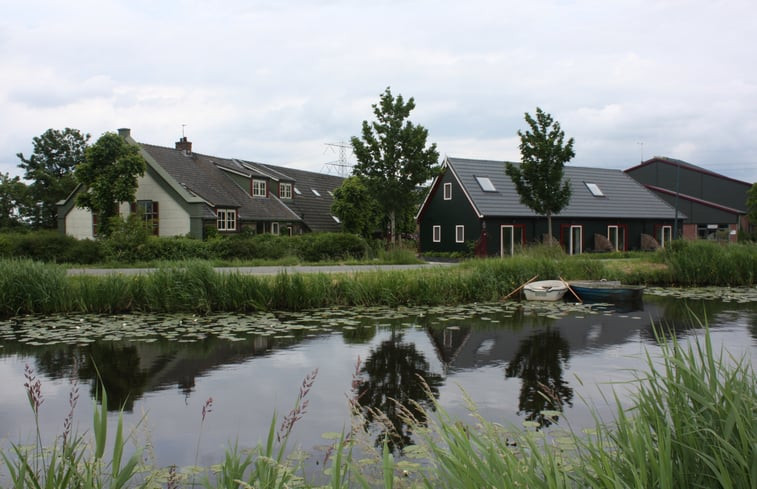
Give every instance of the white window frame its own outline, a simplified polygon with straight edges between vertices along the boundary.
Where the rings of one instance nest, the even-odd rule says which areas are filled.
[[[672,241],[673,238],[672,233],[672,225],[662,225],[660,228],[660,246],[664,249],[668,241]],[[668,239],[666,241],[666,235]]]
[[[280,226],[278,222],[272,222],[271,225],[271,234],[275,235],[279,235],[280,233]]]
[[[455,242],[458,243],[464,243],[465,226],[463,225],[456,225],[455,228]]]
[[[441,242],[441,226],[439,225],[436,225],[432,226],[432,242],[437,243]]]
[[[607,225],[607,237],[608,239],[615,249],[616,252],[620,250],[619,246],[620,234],[620,227],[617,225]],[[613,230],[615,231],[614,240],[611,233],[611,232]]]
[[[485,176],[475,176],[477,182],[481,188],[485,192],[497,192],[496,188],[490,178]]]
[[[583,226],[579,225],[570,225],[569,230],[569,255],[578,255],[582,254],[583,232]],[[574,230],[578,230],[579,241],[579,245],[578,250],[575,250],[573,236]]]
[[[217,209],[216,213],[217,219],[217,229],[220,231],[237,231],[237,213],[236,209]]]
[[[283,199],[291,199],[292,197],[292,184],[290,183],[280,183],[279,186],[279,197]]]
[[[253,187],[253,197],[267,197],[267,183],[265,180],[253,179],[252,185]]]
[[[605,197],[605,195],[601,189],[596,183],[588,182],[584,182],[586,186],[590,192],[594,197]]]
[[[443,188],[443,200],[452,200],[452,183],[444,183]]]

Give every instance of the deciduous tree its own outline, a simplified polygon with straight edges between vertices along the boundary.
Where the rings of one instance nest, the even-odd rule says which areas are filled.
[[[21,152],[16,155],[22,162],[18,166],[25,170],[24,179],[31,182],[28,187],[29,205],[22,209],[33,228],[55,228],[57,224],[57,202],[67,197],[77,185],[73,175],[74,167],[84,159],[84,153],[90,138],[90,134],[83,134],[77,129],[66,128],[62,130],[49,129],[39,136],[33,138],[33,152],[27,160]]]
[[[109,233],[109,220],[118,215],[118,206],[120,202],[130,202],[134,200],[138,184],[137,177],[143,175],[146,167],[146,162],[139,153],[138,148],[129,144],[117,134],[110,132],[105,132],[95,144],[87,148],[84,161],[76,167],[75,174],[77,181],[86,187],[77,197],[77,205],[89,209],[92,213],[97,215],[100,228],[98,233],[106,237]]]
[[[12,177],[7,173],[0,173],[0,228],[4,229],[13,228],[17,228],[23,225],[22,210],[26,207],[28,187],[22,182],[18,176]]]
[[[360,235],[367,238],[371,236],[374,231],[381,228],[381,218],[380,207],[378,203],[369,192],[361,176],[351,176],[343,181],[342,185],[333,191],[334,199],[331,210],[338,217],[342,225],[343,231]]]
[[[416,107],[412,96],[406,103],[401,95],[394,97],[388,87],[380,98],[379,104],[372,105],[376,119],[374,122],[363,121],[361,138],[352,137],[351,142],[357,161],[352,173],[363,178],[370,193],[379,204],[389,223],[392,241],[397,242],[396,223],[398,218],[409,213],[416,201],[415,189],[424,182],[433,177],[438,170],[438,154],[435,143],[427,147],[428,131],[422,126],[414,124],[408,120],[409,114]]]
[[[566,143],[563,139],[565,135],[557,121],[537,107],[535,119],[529,113],[525,113],[525,119],[530,128],[525,133],[519,130],[521,159],[521,165],[506,164],[506,172],[512,180],[520,197],[520,202],[538,214],[548,217],[548,239],[552,242],[552,215],[558,213],[569,203],[571,194],[569,181],[563,180],[565,164],[575,156],[573,148],[574,142],[572,137]]]

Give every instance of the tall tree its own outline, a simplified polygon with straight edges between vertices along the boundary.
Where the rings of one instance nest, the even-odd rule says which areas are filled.
[[[575,156],[573,148],[574,142],[572,137],[565,143],[564,134],[558,122],[554,121],[552,117],[537,107],[535,120],[529,113],[525,113],[525,119],[531,129],[524,133],[519,130],[521,159],[521,164],[517,166],[506,162],[506,172],[512,180],[520,197],[520,202],[539,214],[548,217],[548,237],[550,244],[553,240],[552,227],[552,215],[563,209],[570,201],[571,192],[569,180],[563,181],[564,165]]]
[[[0,173],[0,229],[18,228],[23,225],[22,211],[26,206],[28,187],[22,182],[18,176],[12,177],[7,173]]]
[[[33,138],[33,152],[27,160],[21,152],[16,155],[23,162],[17,165],[25,170],[24,179],[31,182],[28,187],[29,205],[22,210],[34,228],[55,228],[57,224],[57,202],[67,197],[77,185],[73,175],[74,167],[84,159],[84,153],[90,138],[90,134],[83,134],[77,129],[66,128],[62,130],[49,129],[39,136]]]
[[[85,186],[85,190],[77,195],[77,205],[88,209],[94,214],[98,216],[99,234],[106,237],[109,233],[110,219],[118,215],[118,206],[120,202],[130,202],[134,200],[135,195],[138,184],[137,177],[144,175],[146,164],[137,147],[130,145],[116,133],[106,132],[91,146],[87,148],[84,161],[76,167],[75,175],[78,182]]]
[[[381,228],[381,216],[378,203],[369,192],[362,177],[352,176],[343,181],[342,185],[333,191],[334,199],[331,210],[340,220],[343,231],[360,235],[367,238],[371,236],[374,231]]]
[[[379,204],[389,223],[392,242],[396,242],[397,218],[408,213],[415,203],[415,188],[432,177],[438,170],[438,154],[435,143],[426,148],[428,132],[423,126],[413,124],[408,120],[409,114],[416,107],[412,96],[406,103],[401,95],[394,97],[388,87],[380,97],[379,103],[372,105],[376,120],[372,122],[362,121],[362,138],[352,137],[351,142],[357,161],[352,173],[363,178],[369,191]]]
[[[751,225],[757,227],[757,183],[754,183],[748,192],[747,197],[747,208],[748,216]]]

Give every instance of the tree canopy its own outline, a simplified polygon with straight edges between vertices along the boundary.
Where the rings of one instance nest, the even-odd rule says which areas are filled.
[[[4,229],[13,228],[17,228],[23,226],[23,219],[22,215],[23,209],[28,207],[27,200],[28,189],[18,176],[12,177],[7,173],[0,173],[0,228]]]
[[[754,183],[748,192],[747,197],[747,207],[748,217],[750,222],[752,226],[757,226],[757,183]]]
[[[352,137],[351,142],[357,163],[353,169],[353,175],[363,178],[370,195],[378,202],[383,213],[389,223],[392,241],[396,243],[397,233],[397,220],[409,215],[417,204],[417,187],[431,178],[438,172],[438,154],[435,143],[427,147],[428,131],[422,126],[414,124],[408,120],[409,114],[416,107],[412,96],[406,103],[401,94],[394,98],[389,87],[380,97],[379,103],[372,105],[376,120],[372,122],[363,121],[361,138]]]
[[[360,235],[364,237],[370,237],[374,231],[381,228],[381,218],[380,207],[378,203],[369,192],[362,177],[352,176],[343,181],[342,185],[334,190],[334,200],[331,208],[334,215],[338,217],[342,225],[343,231]]]
[[[75,174],[77,181],[86,187],[77,197],[77,205],[88,209],[98,217],[99,233],[106,237],[109,232],[109,220],[118,215],[118,203],[123,202],[130,202],[134,200],[135,195],[138,184],[137,177],[143,175],[146,167],[146,162],[140,154],[137,147],[130,145],[116,133],[107,132],[100,137],[96,143],[86,149],[84,161],[76,167]]]
[[[33,228],[55,228],[57,224],[57,202],[67,197],[73,190],[77,184],[73,174],[75,166],[83,161],[86,147],[90,138],[90,134],[82,134],[78,129],[66,128],[62,130],[49,129],[39,136],[33,138],[33,152],[27,160],[21,152],[16,155],[22,162],[18,166],[25,170],[24,179],[31,182],[28,186],[28,206],[24,206],[21,211]]]
[[[569,181],[563,180],[565,164],[575,156],[573,148],[574,142],[573,137],[564,143],[565,135],[557,121],[537,107],[535,119],[529,113],[525,113],[525,119],[530,129],[525,132],[517,131],[520,138],[521,165],[506,163],[506,172],[513,182],[520,197],[520,202],[538,214],[548,217],[548,235],[550,242],[553,238],[551,217],[563,209],[570,201],[571,191]]]

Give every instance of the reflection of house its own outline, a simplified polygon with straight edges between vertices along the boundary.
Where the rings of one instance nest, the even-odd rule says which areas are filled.
[[[161,236],[184,236],[203,237],[207,229],[213,229],[223,234],[232,234],[246,229],[256,233],[293,234],[310,231],[339,231],[341,226],[331,214],[332,191],[341,185],[341,177],[279,167],[255,162],[204,155],[192,151],[192,144],[184,137],[171,148],[138,143],[131,137],[129,129],[120,129],[119,134],[130,144],[138,146],[147,163],[146,173],[139,180],[135,203],[121,205],[122,215],[139,209],[147,220],[152,221],[154,233]],[[91,213],[74,205],[75,192],[59,205],[59,228],[76,238],[92,238],[96,224]]]
[[[572,355],[591,349],[601,350],[616,345],[622,345],[628,342],[629,338],[639,335],[649,341],[654,341],[653,325],[659,322],[663,312],[661,308],[648,302],[643,312],[639,311],[630,315],[620,315],[588,314],[584,316],[568,316],[553,320],[536,315],[530,324],[528,315],[520,319],[513,325],[501,324],[493,325],[485,321],[466,319],[465,326],[431,327],[425,328],[440,360],[446,369],[474,369],[489,365],[506,365],[515,358],[523,342],[529,338],[543,334],[548,331],[556,331],[568,345]],[[452,342],[447,341],[452,332]]]
[[[442,173],[434,181],[417,216],[420,235],[419,246],[421,251],[467,251],[471,245],[476,244],[478,254],[509,256],[520,246],[532,242],[541,242],[547,231],[547,218],[538,215],[521,203],[513,182],[505,172],[505,162],[454,158],[448,158],[444,161]],[[664,244],[671,235],[675,214],[672,207],[620,170],[565,166],[565,177],[570,180],[572,193],[568,206],[552,218],[553,232],[565,249],[572,254],[601,249],[601,245],[611,245],[615,250],[641,249],[641,234],[651,235]]]
[[[748,224],[746,217],[747,192],[751,188],[751,184],[730,178],[680,160],[664,157],[655,157],[624,171],[687,216],[682,228],[684,238],[730,239],[736,241],[736,233],[728,235],[732,231],[747,230]]]

